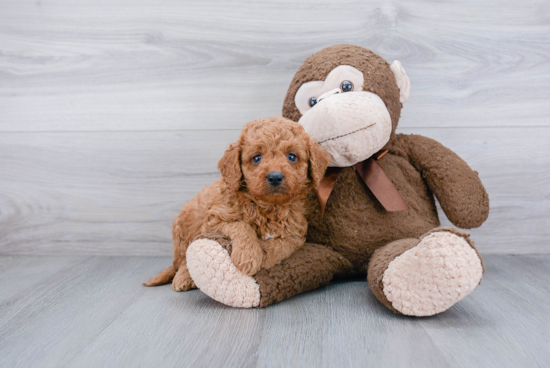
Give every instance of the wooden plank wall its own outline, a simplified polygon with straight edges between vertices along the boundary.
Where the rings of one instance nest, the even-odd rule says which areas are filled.
[[[510,1],[480,0],[450,2],[416,1],[254,1],[135,1],[0,0],[0,254],[171,255],[171,221],[182,205],[204,185],[217,179],[216,162],[245,122],[261,117],[279,115],[288,83],[304,59],[321,48],[338,43],[352,43],[373,49],[389,61],[400,60],[410,76],[413,93],[403,109],[399,131],[427,135],[452,148],[477,170],[489,191],[492,205],[489,221],[471,233],[483,253],[548,253],[550,232],[550,2],[543,0]]]

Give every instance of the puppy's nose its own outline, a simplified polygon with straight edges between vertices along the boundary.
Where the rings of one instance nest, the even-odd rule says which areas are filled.
[[[284,178],[283,174],[280,172],[272,172],[267,175],[267,180],[270,185],[274,187],[276,187],[280,185],[283,182]]]

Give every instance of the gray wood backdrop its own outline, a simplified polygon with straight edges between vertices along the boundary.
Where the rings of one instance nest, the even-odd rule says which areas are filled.
[[[216,164],[227,145],[237,137],[241,125],[253,119],[281,114],[282,101],[291,78],[304,59],[325,46],[349,42],[373,49],[389,61],[400,60],[410,76],[413,94],[403,109],[399,131],[433,137],[457,152],[478,171],[490,194],[491,212],[488,222],[471,232],[482,253],[549,253],[550,228],[550,4],[547,0],[434,2],[430,1],[267,1],[49,0],[0,0],[0,254],[171,255],[171,222],[183,204],[204,185],[217,179]]]

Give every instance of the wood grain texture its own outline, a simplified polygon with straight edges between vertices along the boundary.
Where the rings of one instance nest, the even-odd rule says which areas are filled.
[[[550,329],[550,315],[547,310],[541,314],[540,303],[547,303],[550,293],[550,287],[545,280],[549,275],[550,261],[549,257],[525,256],[515,257],[487,257],[486,270],[482,283],[474,298],[466,298],[449,311],[449,315],[439,315],[432,318],[419,320],[421,324],[441,353],[445,355],[451,366],[480,367],[500,366],[531,367],[546,367],[549,361],[550,341],[547,333]],[[457,335],[452,344],[446,339],[445,332],[448,327]],[[518,348],[520,344],[530,345],[529,349]],[[512,323],[507,327],[503,327],[502,323]],[[475,354],[464,354],[469,350]]]
[[[400,59],[412,82],[412,93],[403,110],[399,131],[433,137],[463,156],[480,175],[489,190],[492,210],[488,223],[471,233],[483,253],[550,253],[550,168],[548,143],[550,124],[550,3],[543,0],[527,0],[520,3],[491,0],[436,3],[429,1],[276,1],[151,1],[94,1],[42,0],[36,1],[0,0],[0,254],[170,255],[170,223],[185,201],[217,177],[215,164],[244,123],[259,117],[279,115],[290,79],[305,58],[325,46],[347,42],[371,48],[388,60]]]
[[[57,272],[66,268],[71,268],[80,263],[81,257],[41,257],[43,256],[31,257],[4,256],[0,258],[0,278],[2,281],[0,284],[0,305],[3,310],[0,314],[0,323],[6,319],[8,315],[5,311],[5,300],[10,300],[9,305],[12,305],[25,297],[27,294],[17,295],[20,292],[36,284],[38,281],[47,279]]]
[[[0,165],[4,174],[0,179],[0,253],[9,254],[170,255],[172,251],[171,234],[172,221],[186,201],[190,199],[205,185],[213,182],[219,176],[216,165],[228,143],[236,139],[238,131],[148,132],[113,132],[5,133],[0,136]],[[533,136],[524,137],[523,128],[494,128],[400,129],[404,133],[414,132],[434,138],[456,151],[478,171],[490,195],[491,209],[489,220],[480,228],[470,232],[482,253],[538,253],[550,251],[550,244],[546,240],[550,235],[550,170],[550,128],[538,127],[532,129]],[[519,155],[516,146],[530,146]],[[442,223],[450,224],[442,214]]]
[[[366,281],[340,282],[290,299],[264,309],[233,309],[216,302],[197,290],[181,293],[173,292],[168,285],[154,288],[141,287],[141,282],[171,261],[169,257],[11,257],[8,262],[0,256],[0,265],[10,263],[13,267],[0,274],[0,286],[27,268],[50,269],[49,274],[35,279],[35,283],[21,284],[15,295],[1,299],[2,314],[10,317],[0,320],[0,367],[96,367],[100,366],[119,367],[195,367],[199,366],[220,367],[333,367],[337,366],[356,367],[545,367],[550,358],[550,343],[547,332],[550,328],[550,288],[546,281],[550,276],[550,255],[514,256],[492,255],[486,258],[487,271],[480,286],[468,297],[440,315],[424,318],[413,318],[395,315],[380,304],[369,290]]]
[[[550,88],[550,4],[544,0],[527,0],[520,3],[493,0],[435,3],[431,1],[340,1],[324,0],[259,2],[241,1],[112,1],[108,2],[57,0],[24,1],[2,0],[0,19],[0,106],[2,131],[176,130],[203,128],[240,128],[244,122],[258,117],[280,115],[284,95],[292,76],[304,59],[323,47],[340,43],[352,43],[371,48],[390,61],[400,59],[412,81],[412,97],[408,103],[409,117],[402,125],[409,127],[470,126],[548,126]]]

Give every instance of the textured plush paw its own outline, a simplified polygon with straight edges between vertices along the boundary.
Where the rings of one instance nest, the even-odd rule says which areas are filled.
[[[196,286],[194,282],[191,277],[187,276],[176,275],[172,281],[172,289],[175,291],[187,291],[191,289],[196,288]]]
[[[483,272],[482,263],[476,252],[464,238],[451,232],[443,231],[432,233],[423,238],[418,245],[400,255],[390,263],[383,276],[383,291],[386,297],[395,309],[406,315],[417,316],[430,316],[444,311],[473,291],[480,282]]]
[[[253,278],[240,272],[233,263],[229,254],[218,242],[208,239],[199,239],[190,244],[187,251],[187,266],[190,274],[199,289],[210,297],[226,305],[234,307],[246,308],[257,307],[260,303],[260,295],[259,286]]]
[[[263,252],[260,246],[255,244],[251,246],[234,246],[232,251],[231,258],[232,263],[236,266],[239,271],[245,275],[251,276],[257,273],[260,269],[262,264],[263,256]]]

